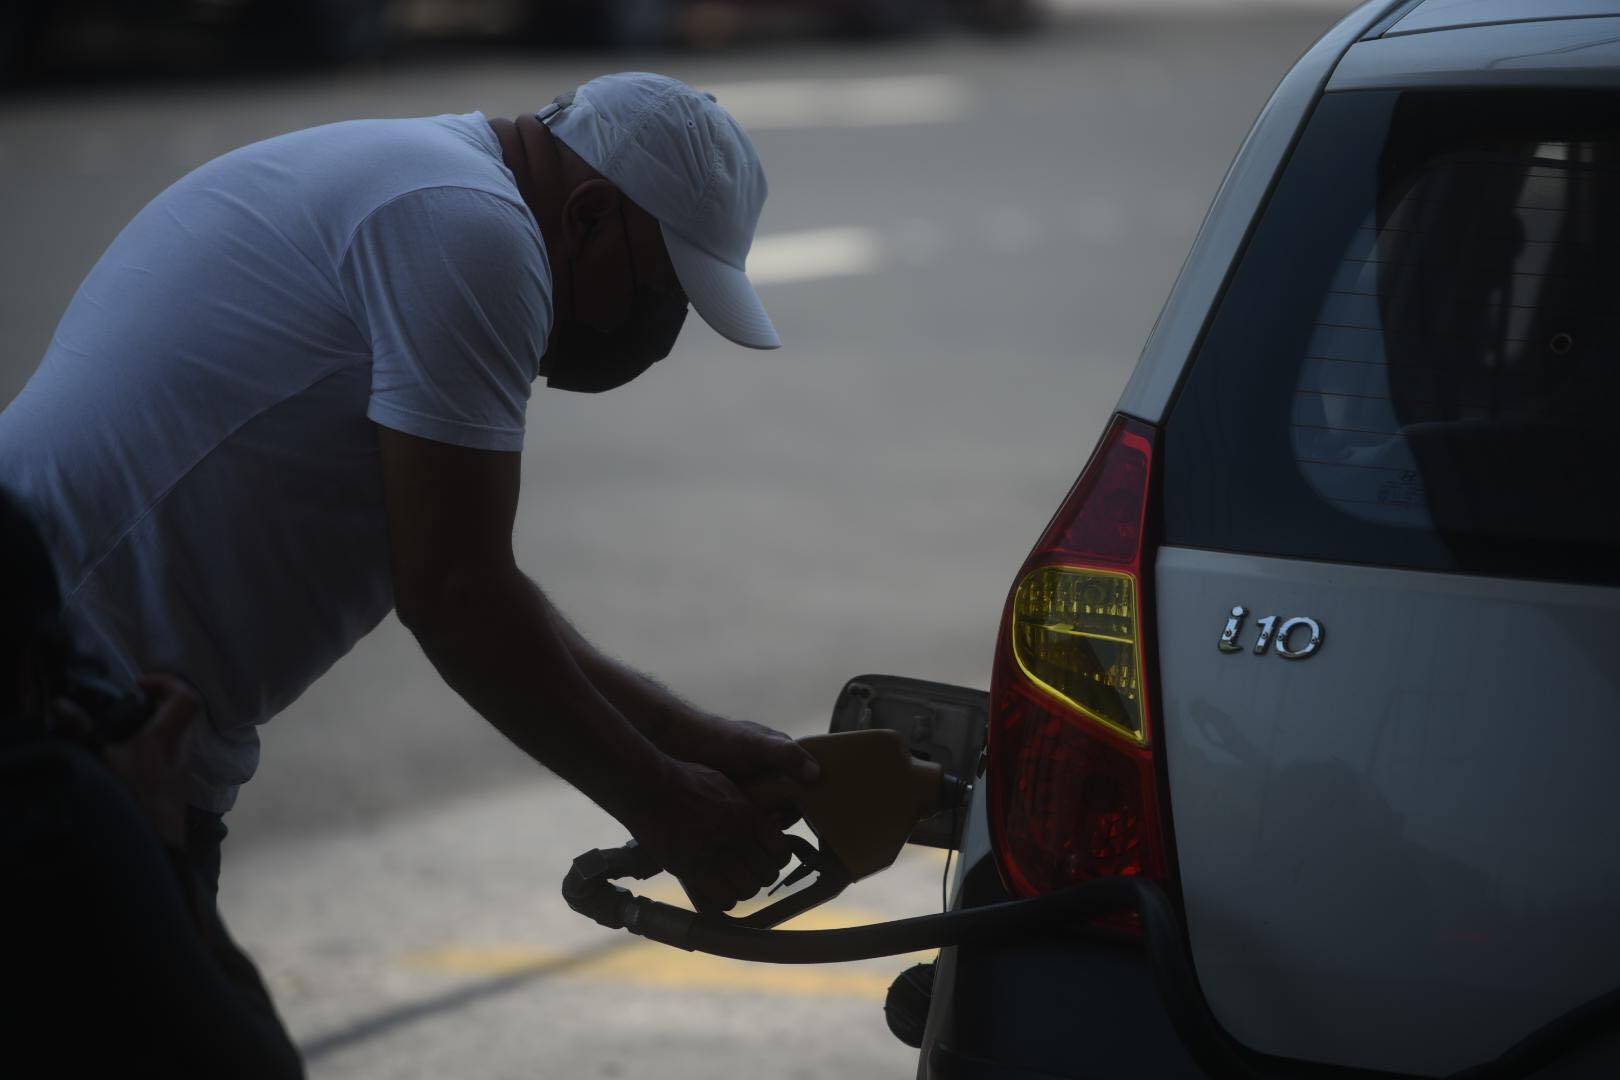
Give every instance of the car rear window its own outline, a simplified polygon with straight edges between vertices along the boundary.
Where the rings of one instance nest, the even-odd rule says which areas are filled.
[[[1165,533],[1172,544],[1336,561],[1620,584],[1620,517],[1614,475],[1620,460],[1620,121],[1620,97],[1609,93],[1363,92],[1329,95],[1319,104],[1258,222],[1170,413],[1165,441]]]

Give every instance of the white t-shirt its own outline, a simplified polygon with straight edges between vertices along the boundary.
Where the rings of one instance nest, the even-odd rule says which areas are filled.
[[[481,113],[459,116],[341,123],[288,134],[233,151],[197,169],[152,200],[116,238],[75,294],[35,375],[0,417],[0,479],[37,513],[55,555],[69,612],[114,671],[170,670],[197,685],[208,709],[192,800],[207,809],[226,810],[259,761],[256,725],[283,709],[384,617],[393,605],[376,424],[437,441],[504,452],[521,449],[527,400],[551,324],[551,279],[542,239]]]

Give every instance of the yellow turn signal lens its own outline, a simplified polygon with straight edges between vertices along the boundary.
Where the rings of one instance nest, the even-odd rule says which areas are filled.
[[[1088,718],[1121,733],[1141,746],[1147,741],[1142,713],[1142,670],[1136,584],[1133,575],[1109,570],[1057,566],[1037,569],[1023,579],[1015,592],[1011,623],[1014,656],[1027,677]]]

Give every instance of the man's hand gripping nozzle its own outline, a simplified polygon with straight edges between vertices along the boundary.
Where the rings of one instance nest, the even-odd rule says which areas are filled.
[[[747,916],[704,915],[635,895],[611,882],[621,878],[646,879],[663,869],[633,841],[620,848],[587,852],[576,858],[563,884],[563,896],[574,910],[611,929],[622,929],[689,950],[693,927],[768,930],[839,895],[850,884],[892,865],[918,821],[962,805],[968,785],[944,772],[938,764],[912,758],[899,733],[879,728],[806,737],[799,742],[821,765],[820,777],[813,784],[777,779],[744,786],[749,796],[764,805],[793,804],[820,844],[792,834],[785,837],[798,864],[771,890],[772,894],[815,874],[812,883]]]

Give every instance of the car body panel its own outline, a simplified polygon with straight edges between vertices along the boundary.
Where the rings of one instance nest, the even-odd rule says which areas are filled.
[[[1386,35],[1418,33],[1470,26],[1537,20],[1551,20],[1620,15],[1620,4],[1613,0],[1538,0],[1532,5],[1523,0],[1426,0],[1385,30]]]
[[[916,1075],[919,1080],[1197,1080],[1206,1076],[1182,1044],[1164,1008],[1156,977],[1144,951],[1133,943],[1098,937],[1067,935],[1037,942],[942,949],[936,965],[931,1004]],[[974,800],[951,907],[978,907],[1010,900],[990,859],[983,795]]]
[[[1153,971],[1140,947],[1126,943],[1076,937],[996,948],[953,949],[951,980],[959,989],[954,1005],[957,1012],[975,1017],[975,1024],[958,1026],[947,1037],[929,1041],[920,1076],[935,1080],[1202,1080],[1205,1075],[1182,1044],[1161,1005]],[[1086,971],[1088,979],[1073,978],[1075,971]]]
[[[1167,547],[1156,563],[1163,749],[1190,942],[1202,986],[1216,1015],[1239,1042],[1264,1053],[1395,1072],[1444,1073],[1494,1057],[1531,1030],[1620,982],[1620,863],[1620,822],[1613,773],[1620,746],[1620,590],[1341,565]],[[1259,615],[1310,616],[1324,628],[1317,654],[1293,663],[1255,651]],[[1235,603],[1253,612],[1238,635],[1239,652],[1216,646]]]
[[[1379,38],[1357,43],[1344,54],[1326,87],[1329,92],[1375,89],[1541,87],[1546,88],[1611,88],[1620,85],[1620,17],[1591,18],[1488,25]]]

